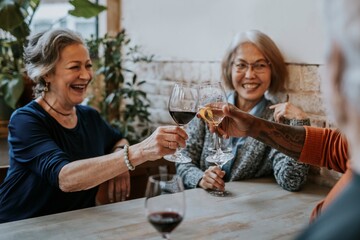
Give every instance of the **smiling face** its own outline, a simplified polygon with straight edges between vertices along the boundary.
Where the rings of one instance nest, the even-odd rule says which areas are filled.
[[[93,77],[92,65],[88,51],[84,45],[80,44],[74,44],[67,46],[61,51],[59,59],[55,66],[54,72],[46,75],[45,80],[50,83],[50,89],[47,96],[55,99],[53,101],[60,105],[63,109],[71,108],[75,105],[80,104],[85,99],[87,87]]]
[[[246,71],[239,71],[235,64],[242,63],[252,64],[257,63],[267,63],[267,59],[265,57],[254,44],[250,43],[244,43],[238,47],[235,55],[234,62],[232,69],[232,83],[234,88],[238,95],[237,103],[236,103],[239,108],[245,111],[248,111],[260,101],[263,96],[265,92],[269,87],[271,82],[271,69],[269,65],[266,65],[264,69],[260,73],[254,71],[254,67],[249,66]]]

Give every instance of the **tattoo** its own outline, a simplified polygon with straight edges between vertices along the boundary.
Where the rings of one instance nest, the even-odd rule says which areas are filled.
[[[258,135],[254,138],[268,145],[297,160],[299,159],[304,143],[306,135],[305,128],[300,126],[292,126],[270,122],[263,122],[263,123],[258,130]]]

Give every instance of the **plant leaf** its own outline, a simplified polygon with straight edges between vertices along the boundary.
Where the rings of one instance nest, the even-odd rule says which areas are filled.
[[[16,2],[8,0],[5,0],[0,2],[0,20],[1,18],[0,24],[0,28],[10,32],[12,30],[18,26],[24,21],[24,17],[21,11],[20,12],[20,7]]]
[[[77,17],[91,18],[96,16],[101,12],[107,9],[105,6],[93,3],[88,0],[69,0],[69,3],[73,5],[74,7],[74,9],[73,10],[69,10],[69,14],[74,16]]]
[[[9,79],[7,80],[6,89],[4,97],[5,102],[12,108],[15,109],[18,101],[23,92],[24,88],[24,82],[22,78],[21,74],[17,74],[13,76],[13,79]]]

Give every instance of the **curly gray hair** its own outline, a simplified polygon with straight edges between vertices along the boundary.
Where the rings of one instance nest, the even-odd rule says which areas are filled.
[[[55,29],[50,29],[46,31],[35,34],[29,37],[28,45],[24,49],[24,55],[25,67],[28,75],[30,79],[36,83],[36,85],[34,89],[34,93],[36,97],[40,96],[44,89],[46,83],[43,76],[54,71],[55,66],[60,57],[60,54],[63,49],[68,46],[76,43],[86,45],[84,41],[81,36],[77,33],[71,30],[64,28],[59,28]]]

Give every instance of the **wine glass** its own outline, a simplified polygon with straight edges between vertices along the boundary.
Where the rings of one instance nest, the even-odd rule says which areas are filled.
[[[206,121],[216,127],[220,124],[224,117],[225,117],[223,113],[222,108],[227,103],[227,99],[224,88],[222,86],[221,81],[216,83],[206,83],[202,84],[199,88],[199,115]],[[215,132],[213,138],[213,142],[215,146],[215,153],[207,157],[206,161],[213,163],[221,168],[230,160],[234,158],[233,154],[228,146],[222,150],[222,146],[225,146],[224,142],[229,143],[231,140],[225,140],[219,137]],[[230,193],[226,191],[214,190],[209,191],[212,195],[219,196],[226,196],[230,194]]]
[[[215,133],[213,133],[211,137],[211,142],[208,147],[208,150],[213,153],[216,153],[215,142],[216,141],[218,140],[219,141],[219,145],[221,149],[224,153],[227,153],[232,152],[233,147],[232,146],[232,139],[230,138],[226,139],[217,137],[217,134]]]
[[[222,108],[227,102],[227,98],[223,87],[220,81],[216,83],[206,83],[202,84],[199,88],[199,115],[206,121],[210,124],[214,125],[216,127],[219,125],[225,116],[223,113]],[[205,159],[209,162],[215,163],[218,162],[226,162],[232,159],[235,156],[229,151],[223,152],[220,146],[221,140],[216,133],[214,137],[214,142],[216,151],[215,154],[209,156]]]
[[[145,196],[146,197],[145,204],[147,219],[153,226],[161,234],[164,239],[169,239],[171,233],[182,221],[184,217],[185,211],[185,199],[184,188],[182,180],[179,175],[167,174],[152,175],[148,179]]]
[[[192,120],[195,116],[197,112],[198,96],[198,89],[192,85],[189,85],[181,83],[175,83],[172,89],[172,91],[169,99],[168,108],[170,114],[173,119],[178,126],[184,126]],[[172,155],[168,155],[164,156],[164,159],[174,162],[184,163],[191,162],[191,158],[184,155],[180,152],[180,147],[178,147],[176,152]]]

